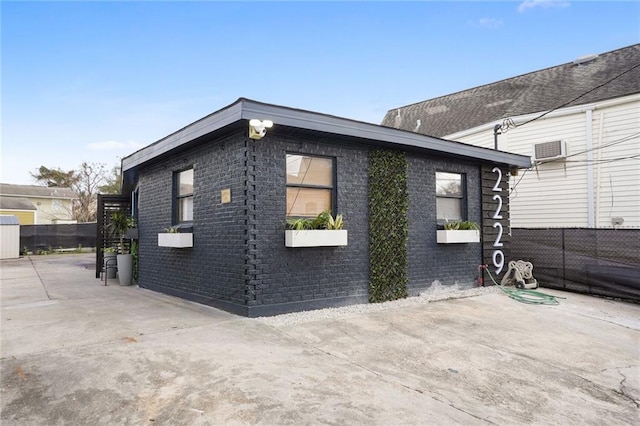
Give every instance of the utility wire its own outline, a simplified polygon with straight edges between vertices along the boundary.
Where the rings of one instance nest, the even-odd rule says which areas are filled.
[[[529,170],[531,170],[531,168],[527,168],[529,169],[525,169],[522,175],[518,181],[516,183],[511,189],[511,191],[516,191],[516,187],[517,187],[520,182],[524,177]],[[516,192],[513,198],[516,198],[517,194],[517,192]]]
[[[640,154],[636,155],[606,160],[602,160],[598,162],[592,163],[594,162],[587,162],[580,164],[582,162],[578,161],[572,162],[575,163],[579,163],[566,167],[566,169],[573,169],[587,166],[590,164],[604,164],[627,160],[640,160]]]
[[[607,159],[593,160],[569,160],[565,162],[570,163],[576,163],[581,164],[579,163],[588,164],[598,164],[607,163],[631,159],[640,158],[640,153],[635,155]]]
[[[565,159],[590,152],[610,147],[633,139],[639,136],[640,132],[639,132],[624,137],[620,139],[612,141],[596,147],[565,156],[560,158],[542,162],[543,164],[547,164],[557,162],[591,162],[595,163],[600,162],[608,162],[612,159],[598,160],[565,160]],[[621,159],[626,159],[630,157],[625,157]]]
[[[622,143],[635,138],[640,135],[640,132],[639,132],[626,136],[620,139],[609,142],[596,147],[568,155],[563,158],[567,158],[579,155],[600,149],[606,148],[612,146]]]
[[[504,121],[509,125],[499,134],[505,133],[510,128],[517,128],[538,120],[556,110],[564,107],[576,101],[590,93],[612,82],[626,74],[640,67],[640,63],[639,63],[597,86],[583,93],[575,98],[537,116],[523,123],[515,125],[515,123],[510,119]],[[587,152],[612,146],[626,141],[632,139],[640,134],[639,132],[631,135],[588,150],[570,155],[565,158],[587,153]],[[513,198],[517,198],[517,187],[531,167],[524,170],[522,175],[511,189],[513,193]],[[632,156],[609,160],[601,160],[598,164],[623,160],[639,158],[636,154],[636,156]],[[569,168],[582,167],[586,165],[586,164],[571,167]],[[496,132],[501,129],[495,129]],[[546,162],[551,164],[552,161]]]
[[[516,127],[520,127],[530,123],[539,119],[556,110],[564,107],[574,102],[592,92],[608,84],[639,67],[640,67],[640,62],[625,71],[608,80],[601,84],[585,92],[573,99],[546,112],[534,118],[523,123],[517,125]]]

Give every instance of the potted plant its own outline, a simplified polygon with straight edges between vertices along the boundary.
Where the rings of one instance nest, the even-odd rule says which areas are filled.
[[[180,232],[180,227],[177,226],[173,227],[166,228],[164,233],[158,233],[158,246],[167,247],[178,248],[182,248],[193,247],[193,232]]]
[[[475,243],[480,241],[480,228],[475,222],[467,221],[453,221],[451,222],[445,222],[443,230],[437,230],[437,243]]]
[[[132,284],[133,264],[132,256],[125,245],[124,241],[128,229],[135,227],[135,220],[127,213],[121,211],[117,211],[112,214],[109,226],[111,232],[119,238],[119,246],[117,258],[119,284],[124,286]]]
[[[348,242],[348,235],[347,230],[342,229],[344,224],[342,215],[338,215],[334,218],[329,211],[324,211],[315,218],[305,218],[291,219],[287,221],[287,228],[285,231],[285,247],[309,247],[332,246],[346,246]]]

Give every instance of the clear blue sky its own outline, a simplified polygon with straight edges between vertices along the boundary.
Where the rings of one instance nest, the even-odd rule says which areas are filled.
[[[640,42],[640,2],[604,2],[530,0],[515,2],[167,2],[1,2],[0,7],[2,30],[2,162],[1,183],[34,183],[29,174],[41,165],[73,170],[83,161],[106,163],[111,168],[122,157],[242,97],[377,123],[389,109],[567,62],[589,53],[602,53]]]

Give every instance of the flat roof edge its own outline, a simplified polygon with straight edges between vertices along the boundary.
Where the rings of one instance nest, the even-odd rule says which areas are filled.
[[[458,155],[466,157],[495,162],[523,168],[531,167],[530,157],[467,144],[460,142],[444,139],[370,123],[362,122],[340,117],[256,102],[249,100],[245,100],[242,111],[242,119],[249,119],[255,118],[272,120],[275,125],[281,125],[342,135],[391,143],[397,145],[434,151],[449,155]]]
[[[254,118],[272,120],[276,126],[278,125],[388,143],[401,147],[422,149],[445,154],[504,164],[514,167],[525,168],[531,167],[530,157],[490,149],[393,128],[331,115],[259,102],[244,98],[240,98],[232,104],[208,115],[122,159],[122,172],[130,170],[184,145],[200,137],[243,119],[249,120]]]

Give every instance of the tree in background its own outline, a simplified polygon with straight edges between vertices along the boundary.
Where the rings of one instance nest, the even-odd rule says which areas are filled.
[[[79,222],[92,222],[96,220],[97,206],[97,195],[99,191],[99,187],[105,182],[107,172],[105,168],[105,164],[99,163],[91,163],[83,162],[77,172],[79,179],[76,185],[72,188],[78,197],[74,211],[74,215]]]
[[[41,166],[36,173],[30,173],[33,178],[38,182],[49,187],[71,188],[78,182],[79,178],[76,174],[76,170],[71,170],[66,172],[59,168],[48,168],[44,166]]]
[[[99,187],[99,193],[104,194],[121,194],[121,169],[119,165],[115,165],[111,170],[105,177],[105,183]]]
[[[73,214],[74,219],[80,222],[91,222],[96,220],[97,206],[97,193],[116,194],[120,193],[120,169],[117,165],[109,171],[106,169],[106,165],[102,163],[93,163],[83,162],[77,170],[64,171],[59,168],[49,168],[42,166],[38,169],[37,173],[31,173],[32,177],[39,183],[51,187],[65,187],[70,188],[74,191],[78,198],[74,203]]]

